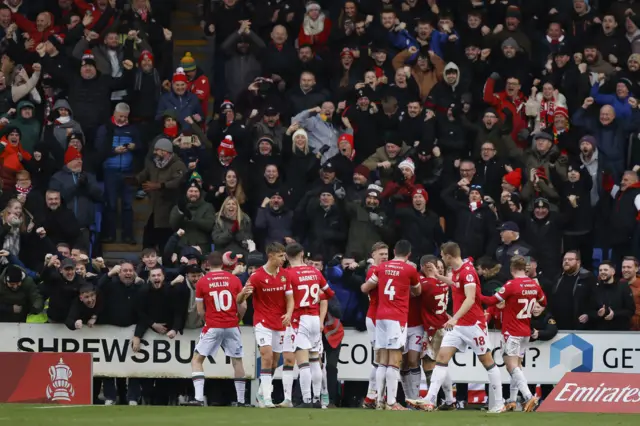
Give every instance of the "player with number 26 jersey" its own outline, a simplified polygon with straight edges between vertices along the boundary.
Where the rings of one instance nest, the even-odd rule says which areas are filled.
[[[242,290],[242,282],[235,276],[228,272],[220,270],[209,272],[196,283],[196,301],[203,301],[205,308],[205,324],[202,331],[205,333],[211,328],[233,328],[238,326],[239,320],[236,299],[238,295]]]
[[[509,281],[496,293],[490,297],[482,297],[482,302],[488,305],[495,305],[501,302],[505,301],[505,306],[502,312],[502,332],[505,336],[528,337],[531,335],[530,323],[532,314],[531,313],[536,301],[542,305],[546,305],[546,300],[543,291],[535,280],[527,277],[522,278],[518,277]]]

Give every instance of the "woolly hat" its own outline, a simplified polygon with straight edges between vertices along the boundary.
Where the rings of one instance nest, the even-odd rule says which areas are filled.
[[[223,270],[230,271],[234,269],[237,264],[239,259],[238,254],[235,253],[231,251],[228,251],[223,254],[222,258],[223,266]]]
[[[79,140],[82,145],[84,146],[84,135],[80,132],[71,132],[67,137],[67,141],[69,142],[72,140]]]
[[[475,191],[476,191],[482,196],[484,195],[484,191],[481,185],[471,185],[470,188],[470,192]]]
[[[384,136],[384,143],[387,144],[393,144],[399,147],[403,147],[403,142],[401,137],[400,136],[397,132],[389,131]]]
[[[237,152],[231,135],[227,135],[221,142],[218,148],[218,153],[219,157],[237,157]]]
[[[186,72],[196,71],[197,65],[195,60],[190,52],[186,52],[184,57],[181,59],[180,63],[180,67]]]
[[[307,12],[311,10],[316,10],[320,11],[321,10],[321,6],[320,5],[317,1],[313,0],[310,1],[306,3],[306,10]]]
[[[617,84],[624,84],[629,92],[631,96],[632,88],[632,82],[627,78],[620,78],[617,82]]]
[[[629,56],[627,63],[634,61],[640,64],[640,54],[636,53],[635,53]]]
[[[368,180],[370,175],[370,170],[365,166],[361,164],[354,168],[354,172],[352,173],[361,175],[364,177]]]
[[[512,37],[510,37],[503,41],[503,43],[501,45],[501,49],[503,49],[506,47],[512,47],[517,50],[515,51],[520,51],[521,49],[519,45],[516,40]]]
[[[366,196],[369,197],[374,197],[378,199],[380,199],[381,195],[381,190],[382,188],[377,185],[372,184],[367,187]]]
[[[597,147],[597,143],[595,137],[590,135],[585,135],[580,139],[579,144],[582,144],[582,142],[586,142],[592,145],[592,148],[596,149],[595,148]]]
[[[569,119],[569,115],[567,107],[563,106],[556,105],[554,112],[554,116],[562,116],[566,119],[568,120]]]
[[[11,264],[7,267],[5,275],[5,282],[8,283],[13,283],[22,282],[23,278],[23,273],[21,269],[17,266]]]
[[[344,56],[351,56],[353,59],[354,57],[354,55],[352,51],[348,47],[344,47],[340,54],[341,59]]]
[[[548,133],[543,131],[539,131],[534,134],[534,140],[544,139],[545,140],[552,141],[553,139],[553,137]]]
[[[547,199],[543,197],[538,197],[534,202],[534,208],[545,208],[549,209],[550,208],[550,204],[548,200],[549,199]]]
[[[172,142],[168,139],[164,138],[160,138],[154,145],[154,149],[156,149],[164,151],[171,153],[173,153],[173,146]]]
[[[412,198],[416,196],[417,195],[421,195],[425,200],[425,202],[428,202],[429,198],[428,196],[428,192],[420,185],[416,185],[413,191],[412,192]]]
[[[174,74],[172,79],[172,83],[181,82],[188,83],[188,79],[185,73],[183,68],[179,67]]]
[[[226,99],[221,103],[220,107],[220,111],[223,112],[228,109],[234,110],[235,109],[235,105],[229,100]]]
[[[82,159],[82,156],[80,152],[73,146],[68,146],[64,156],[64,165],[68,164],[72,161],[78,159]]]
[[[515,18],[521,21],[522,19],[522,15],[519,7],[511,5],[507,9],[505,18]]]
[[[143,50],[145,51],[142,51],[138,59],[138,61],[139,65],[142,61],[142,60],[147,59],[151,60],[152,64],[154,62],[154,58],[153,53],[148,50]]]
[[[254,252],[249,253],[247,257],[247,267],[257,267],[262,266],[266,262],[265,257],[262,253],[258,251],[254,251]]]
[[[323,185],[320,191],[320,195],[326,193],[331,195],[335,197],[335,189],[333,185],[334,184],[325,184],[327,185]]]
[[[91,50],[86,50],[83,55],[81,65],[84,66],[86,65],[96,67],[96,63],[95,58]]]
[[[189,178],[189,182],[193,182],[198,180],[202,181],[203,180],[202,177],[198,172],[194,171],[190,176]]]
[[[398,168],[401,169],[404,167],[406,167],[410,169],[413,174],[415,174],[415,164],[411,158],[406,158],[406,159],[399,163]]]
[[[190,179],[189,182],[188,188],[186,189],[193,188],[191,187],[198,189],[201,193],[202,191],[202,186],[194,179]]]
[[[294,132],[291,139],[295,141],[296,136],[300,135],[304,136],[308,143],[308,134],[305,129],[301,128],[300,128]]]
[[[351,147],[353,151],[354,148],[354,138],[352,134],[344,133],[339,136],[337,143],[338,147],[340,147],[340,145],[343,141],[347,142]]]
[[[516,188],[520,188],[522,183],[522,172],[520,168],[517,168],[510,172],[505,175],[504,174],[503,180],[507,183],[515,187]]]

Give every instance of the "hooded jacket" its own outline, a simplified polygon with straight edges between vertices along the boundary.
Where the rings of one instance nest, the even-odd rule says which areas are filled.
[[[51,126],[52,130],[53,136],[60,146],[63,152],[66,151],[68,144],[68,129],[71,129],[71,132],[76,133],[82,133],[82,129],[79,123],[73,119],[73,111],[66,99],[63,98],[56,101],[53,108],[56,118]],[[59,120],[59,115],[58,111],[61,107],[69,111],[70,120],[68,122],[64,123]]]
[[[30,153],[33,153],[33,148],[40,140],[41,124],[36,118],[36,113],[34,104],[28,100],[24,100],[19,102],[17,106],[16,119],[12,120],[10,124],[21,130],[21,143],[24,149]],[[22,118],[21,114],[21,110],[28,107],[33,109],[32,117],[28,119]]]
[[[447,110],[454,104],[459,105],[464,91],[460,84],[461,75],[459,67],[454,62],[449,62],[444,67],[440,81],[434,86],[429,95],[425,105],[429,108],[433,109],[438,112],[446,114]],[[455,70],[457,73],[457,78],[452,85],[445,80],[446,72]]]
[[[182,228],[185,232],[180,241],[188,246],[199,246],[205,250],[210,246],[211,240],[210,236],[215,218],[215,212],[213,206],[209,203],[205,202],[202,197],[194,202],[187,202],[186,207],[191,214],[186,216],[176,204],[171,210],[169,220],[172,229],[175,231]]]

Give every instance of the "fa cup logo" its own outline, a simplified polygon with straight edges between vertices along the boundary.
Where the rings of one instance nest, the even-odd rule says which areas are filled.
[[[70,401],[71,398],[75,393],[73,386],[69,381],[72,375],[71,369],[64,363],[62,357],[56,365],[50,367],[49,372],[51,380],[51,384],[47,386],[46,392],[47,398],[53,401]]]

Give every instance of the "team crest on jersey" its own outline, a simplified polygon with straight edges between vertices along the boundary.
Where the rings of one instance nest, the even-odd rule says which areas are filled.
[[[501,294],[505,293],[506,290],[505,287],[501,287],[499,290],[500,295]]]
[[[284,282],[282,283],[286,282],[286,279],[283,275],[281,278],[281,282]]]

